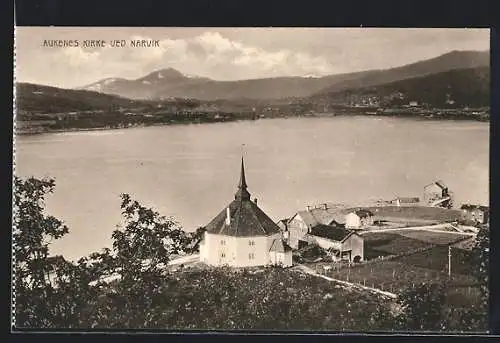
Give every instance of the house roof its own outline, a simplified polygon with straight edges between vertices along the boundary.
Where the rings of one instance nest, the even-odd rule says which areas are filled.
[[[487,206],[477,205],[467,204],[463,204],[460,208],[460,209],[467,210],[479,210],[485,212],[489,211],[489,209]]]
[[[280,229],[286,231],[284,232],[288,231],[288,219],[282,219],[280,220],[276,223]]]
[[[235,195],[235,199],[227,206],[211,221],[205,227],[206,231],[213,234],[242,237],[261,236],[269,236],[280,232],[279,226],[262,211],[255,203],[250,200],[250,194],[247,190],[243,158],[241,164],[241,174],[238,189]],[[226,224],[227,210],[229,208],[230,223]]]
[[[397,197],[393,200],[395,201],[399,201],[398,200],[402,203],[416,203],[420,202],[420,199],[417,197]]]
[[[270,251],[279,252],[283,253],[292,250],[292,248],[287,245],[281,238],[274,240],[271,246]]]
[[[434,183],[437,185],[441,188],[444,189],[448,188],[447,187],[442,180],[438,180]]]
[[[439,180],[438,180],[434,182],[425,186],[424,188],[427,188],[431,186],[437,185],[439,187],[444,190],[448,188],[444,183],[443,181]]]
[[[300,216],[308,227],[312,227],[320,224],[329,225],[333,222],[340,224],[345,224],[345,212],[343,209],[335,208],[312,208],[314,209],[300,211],[295,214]]]
[[[358,209],[360,210],[357,210],[350,213],[355,213],[358,217],[363,218],[369,217],[374,215],[373,214],[371,211],[363,209]]]
[[[342,241],[352,234],[356,234],[352,231],[339,227],[329,225],[319,224],[311,228],[309,235],[326,238],[337,241]]]

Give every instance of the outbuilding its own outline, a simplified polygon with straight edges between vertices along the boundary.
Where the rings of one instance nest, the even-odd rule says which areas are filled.
[[[345,217],[345,228],[350,229],[359,229],[368,226],[373,225],[374,221],[374,216],[372,212],[364,209],[360,209],[355,211],[349,212]]]
[[[319,224],[312,228],[310,232],[307,236],[308,241],[312,244],[316,244],[325,250],[329,251],[334,260],[346,260],[352,262],[359,262],[364,260],[364,241],[362,237],[353,230],[348,230],[344,228],[335,226]]]

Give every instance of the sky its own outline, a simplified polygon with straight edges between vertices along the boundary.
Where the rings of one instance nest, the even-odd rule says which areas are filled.
[[[28,82],[66,88],[81,87],[105,78],[117,77],[136,79],[156,70],[166,68],[174,68],[185,74],[207,77],[217,80],[237,80],[284,76],[328,75],[372,69],[385,69],[435,57],[453,50],[479,50],[484,51],[489,49],[489,29],[428,29],[386,28],[140,28],[69,27],[17,27],[15,33],[15,77],[17,82]],[[79,40],[79,47],[44,47],[44,40]],[[130,40],[159,40],[159,47],[130,47]],[[104,40],[108,46],[102,48],[83,48],[83,40]],[[127,47],[115,48],[109,46],[111,40],[126,40]]]

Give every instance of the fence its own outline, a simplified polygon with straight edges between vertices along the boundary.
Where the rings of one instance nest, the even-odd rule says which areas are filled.
[[[436,245],[430,245],[428,246],[419,248],[404,252],[399,254],[382,256],[368,260],[362,261],[358,263],[327,262],[325,263],[315,263],[316,271],[321,273],[325,265],[331,266],[335,270],[341,270],[347,268],[360,268],[369,265],[373,264],[377,264],[383,261],[389,261],[401,257],[410,255],[432,249],[436,247]]]
[[[426,270],[419,268],[405,270],[396,265],[394,267],[386,266],[382,269],[377,268],[351,269],[341,271],[329,270],[323,270],[321,274],[343,281],[348,282],[389,292],[396,293],[410,286],[414,286],[423,282],[430,283],[440,283],[447,280],[450,283],[448,287],[448,294],[453,295],[471,297],[477,297],[479,294],[479,289],[472,279],[459,275],[453,275],[450,277],[445,273],[434,270]]]

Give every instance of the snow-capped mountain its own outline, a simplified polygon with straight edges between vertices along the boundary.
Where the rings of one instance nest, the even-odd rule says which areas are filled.
[[[323,76],[312,73],[310,73],[302,76],[304,78],[320,78]]]
[[[134,80],[130,80],[122,78],[107,78],[80,88],[80,89],[96,91],[109,94],[114,94],[133,99],[157,99],[164,96],[177,96],[182,95],[175,91],[179,86],[184,86],[195,83],[203,83],[211,80],[210,79],[194,75],[187,76],[172,68],[168,68],[155,71],[144,76]]]
[[[81,88],[108,94],[113,94],[132,99],[164,99],[173,97],[188,98],[193,98],[201,100],[234,99],[244,98],[251,99],[274,99],[290,97],[306,97],[317,93],[324,94],[362,87],[377,85],[456,69],[489,66],[489,51],[453,51],[434,58],[384,70],[372,70],[323,76],[313,73],[295,77],[280,77],[233,81],[218,81],[196,75],[186,74],[172,68],[157,70],[135,80],[129,80],[121,78],[107,78]]]

